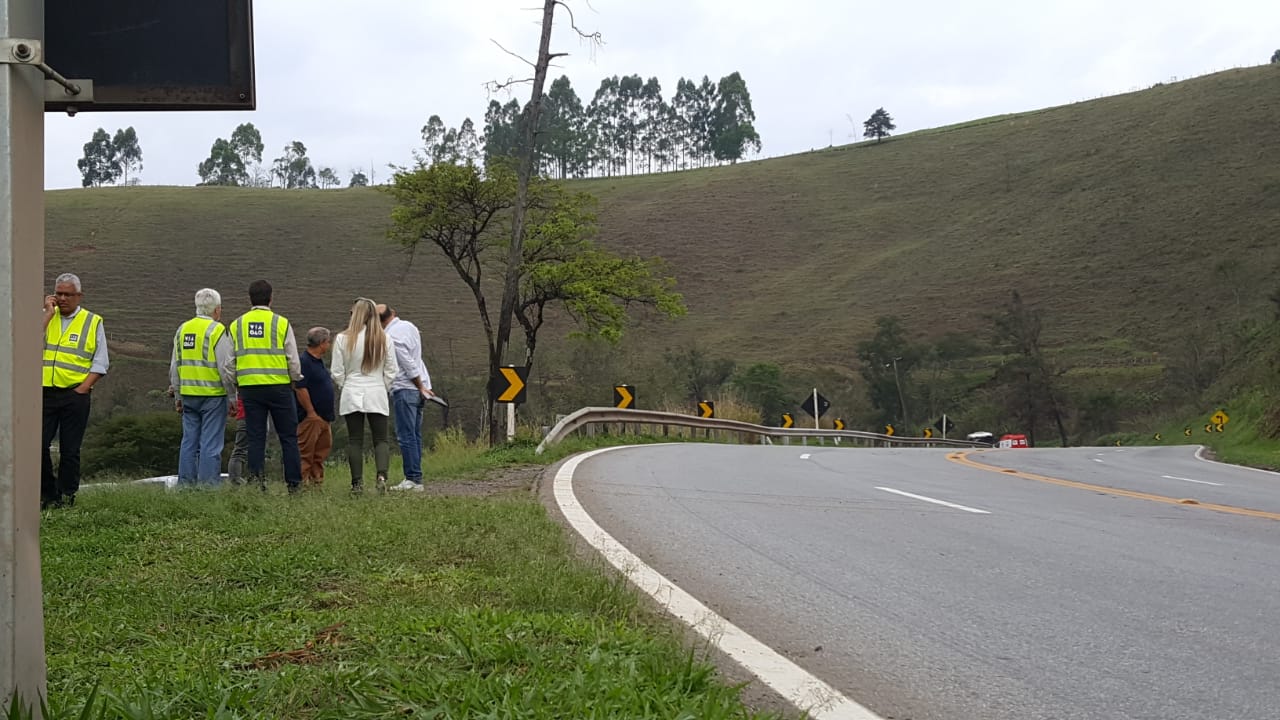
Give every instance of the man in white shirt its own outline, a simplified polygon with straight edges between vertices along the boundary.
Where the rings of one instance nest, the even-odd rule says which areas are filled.
[[[422,430],[423,410],[427,399],[433,395],[430,377],[422,357],[421,336],[416,326],[397,317],[395,310],[384,304],[378,304],[376,308],[387,334],[391,338],[399,370],[391,388],[392,402],[396,435],[401,450],[405,480],[391,489],[422,491]]]

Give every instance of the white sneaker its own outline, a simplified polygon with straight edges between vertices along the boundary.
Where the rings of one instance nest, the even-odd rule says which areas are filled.
[[[393,490],[406,490],[421,489],[420,485],[411,481],[406,479],[397,485],[392,487]]]

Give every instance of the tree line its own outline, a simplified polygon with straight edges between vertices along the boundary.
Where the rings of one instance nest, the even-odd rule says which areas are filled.
[[[260,132],[251,122],[238,125],[228,138],[215,138],[208,158],[199,164],[197,172],[201,179],[200,185],[213,185],[259,187],[279,187],[287,189],[328,188],[340,187],[343,181],[338,172],[331,167],[315,168],[304,143],[294,140],[285,145],[281,155],[264,165],[263,153],[265,148]],[[347,187],[360,187],[369,185],[368,176],[360,170],[352,170],[347,180]]]
[[[605,77],[587,103],[577,93],[566,75],[554,80],[544,98],[535,142],[536,168],[541,176],[559,179],[624,175],[677,170],[736,162],[761,149],[761,139],[754,126],[755,116],[747,84],[738,71],[713,82],[705,75],[700,82],[680,77],[670,98],[665,98],[659,78],[644,79],[639,75]],[[491,164],[498,159],[516,157],[521,151],[525,109],[515,98],[504,104],[491,99],[480,132],[469,117],[458,128],[447,128],[439,116],[433,114],[422,130],[426,162]]]

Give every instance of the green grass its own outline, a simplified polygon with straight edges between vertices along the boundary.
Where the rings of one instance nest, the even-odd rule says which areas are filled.
[[[1200,413],[1169,421],[1161,421],[1144,431],[1116,433],[1101,438],[1100,443],[1106,445],[1118,442],[1125,445],[1204,445],[1211,450],[1215,459],[1223,462],[1264,469],[1280,471],[1280,439],[1267,437],[1260,430],[1260,422],[1269,403],[1266,393],[1255,391],[1242,394],[1230,402],[1202,408]],[[1213,414],[1222,409],[1230,419],[1221,432],[1206,432],[1205,428]],[[1191,435],[1184,434],[1189,428]]]
[[[641,326],[621,353],[656,363],[664,348],[698,344],[715,355],[801,367],[851,368],[853,351],[879,314],[898,314],[921,336],[957,331],[988,337],[986,314],[1017,287],[1029,302],[1046,310],[1045,339],[1081,361],[1163,351],[1174,341],[1264,308],[1280,255],[1273,231],[1280,214],[1280,141],[1273,109],[1280,105],[1280,75],[1273,66],[1225,72],[1129,94],[898,136],[880,144],[861,144],[721,168],[575,183],[600,197],[601,242],[617,249],[667,257],[691,311],[683,321]],[[46,279],[65,269],[80,272],[86,283],[85,305],[103,314],[123,353],[165,353],[175,326],[189,315],[192,291],[206,284],[223,290],[228,317],[245,310],[244,287],[263,276],[277,288],[277,307],[302,331],[313,325],[341,326],[355,295],[389,301],[424,329],[432,374],[476,375],[484,366],[484,346],[470,294],[441,258],[424,251],[411,267],[385,238],[390,203],[376,190],[295,191],[216,188],[131,187],[49,192]],[[540,346],[553,358],[563,323],[550,325]]]
[[[50,696],[54,718],[75,717],[99,686],[98,718],[392,718],[526,717],[531,718],[757,718],[739,702],[738,689],[724,684],[700,651],[686,649],[670,624],[653,616],[628,584],[573,555],[564,532],[528,493],[508,493],[484,499],[425,495],[348,497],[346,472],[334,466],[323,490],[294,497],[245,489],[175,492],[137,487],[84,493],[74,509],[44,515],[42,542]],[[505,465],[531,459],[531,448],[518,448],[501,455],[435,457],[438,466]],[[571,442],[550,455],[572,451]]]

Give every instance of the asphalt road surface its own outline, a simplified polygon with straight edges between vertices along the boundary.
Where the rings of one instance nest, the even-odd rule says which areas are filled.
[[[1010,720],[1098,718],[1187,719],[1280,718],[1280,520],[1214,511],[1202,505],[1176,504],[1182,498],[1280,513],[1280,476],[1199,461],[1191,447],[985,451],[968,456],[991,469],[959,464],[945,450],[691,445],[665,445],[608,451],[579,465],[574,482],[577,498],[595,520],[640,558],[739,627],[879,715],[896,720]],[[1088,485],[1071,486],[1000,472],[999,466]],[[1111,495],[1094,487],[1149,494],[1152,498]]]

